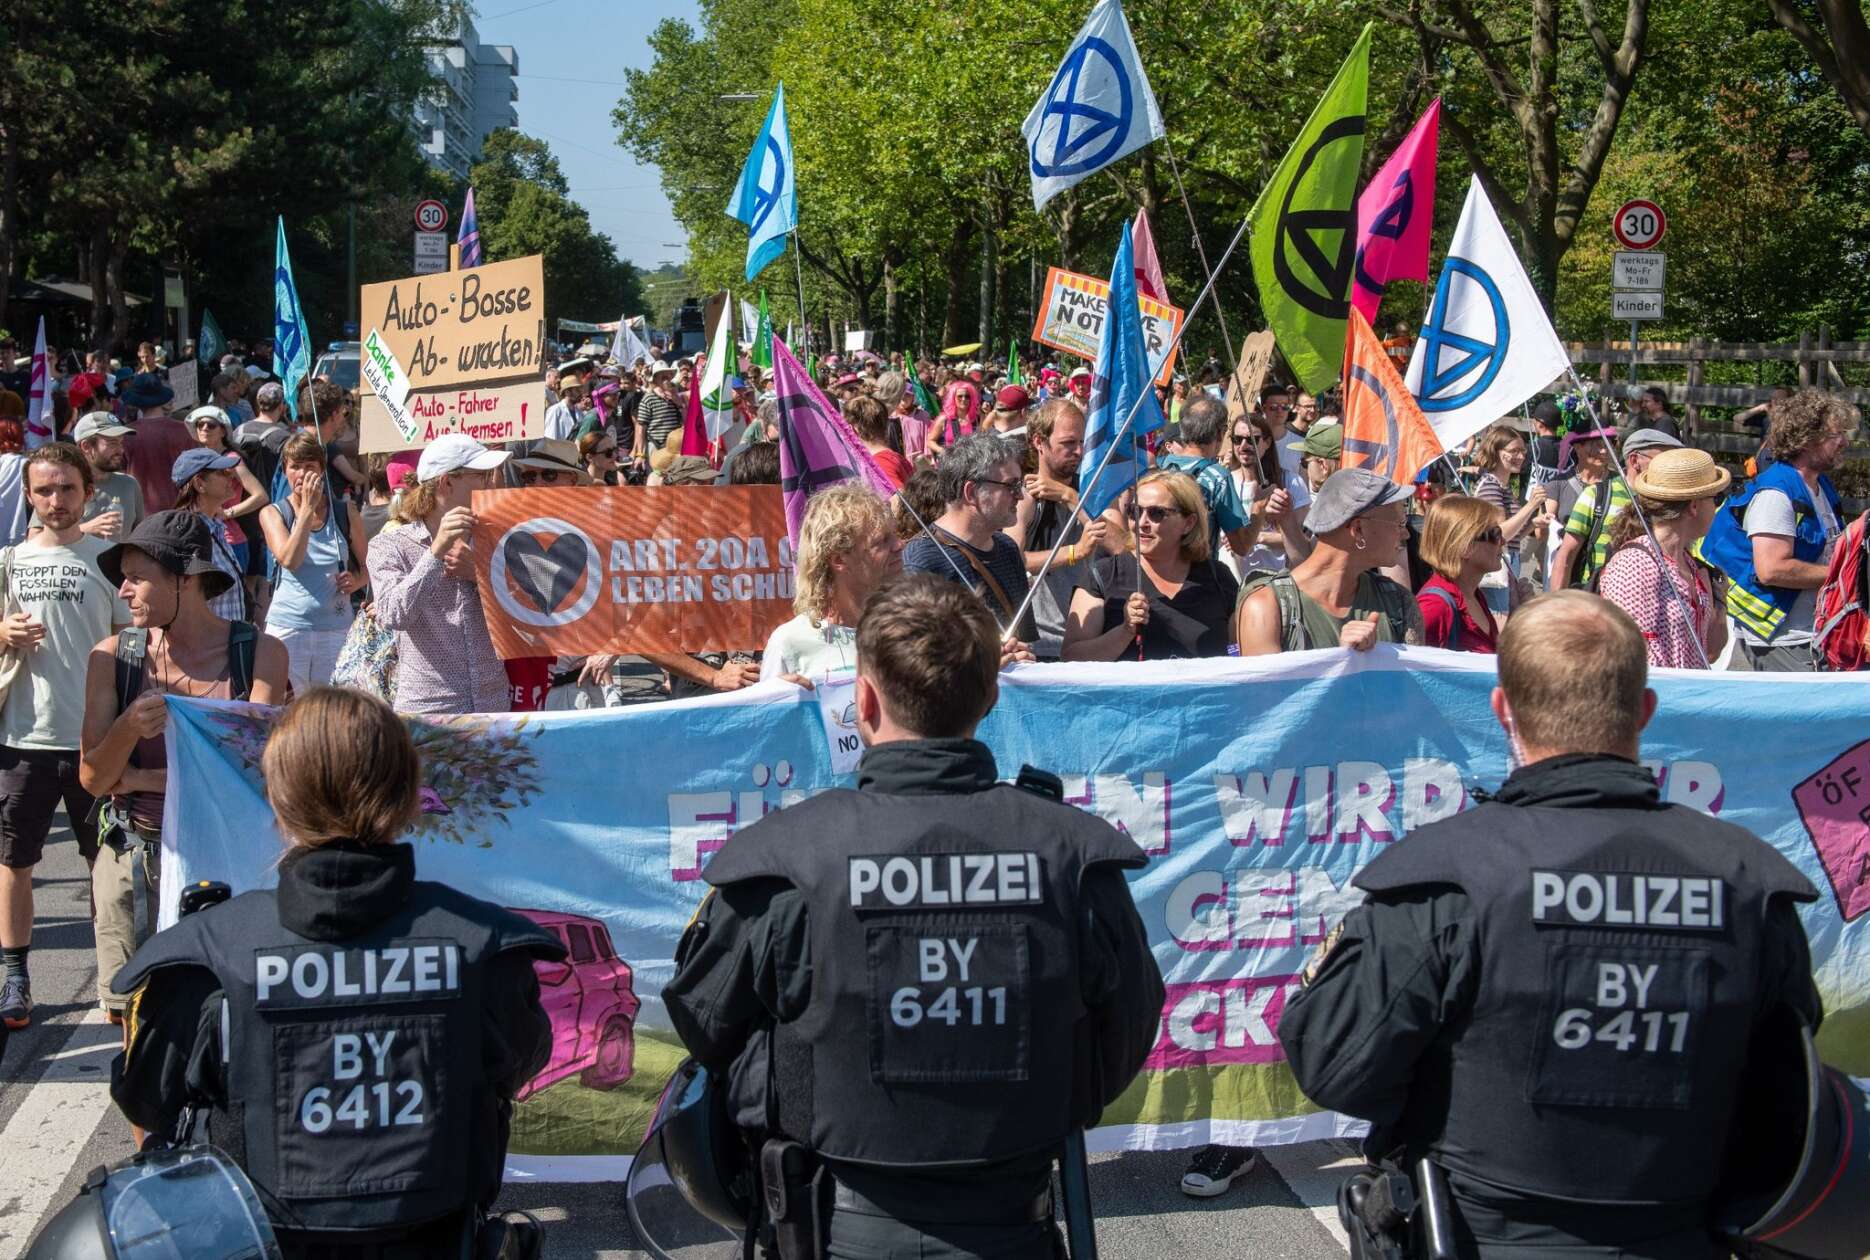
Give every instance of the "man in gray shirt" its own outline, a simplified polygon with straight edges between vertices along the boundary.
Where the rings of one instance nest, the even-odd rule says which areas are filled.
[[[125,471],[127,456],[124,439],[136,432],[107,412],[98,411],[87,414],[79,420],[73,431],[73,437],[93,472],[93,489],[82,515],[81,531],[92,536],[112,541],[125,537],[146,515],[141,485]]]

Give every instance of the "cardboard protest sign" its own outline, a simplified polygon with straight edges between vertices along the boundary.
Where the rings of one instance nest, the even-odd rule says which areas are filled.
[[[173,412],[185,412],[198,406],[200,401],[200,373],[196,362],[188,361],[172,366],[166,374],[166,380],[175,394],[168,405]]]
[[[503,658],[626,652],[695,652],[761,648],[773,629],[793,615],[793,559],[778,487],[571,487],[479,492],[473,500],[477,523],[473,538],[483,610],[496,651]]]
[[[1109,295],[1109,286],[1106,280],[1053,268],[1049,269],[1032,340],[1094,362],[1098,352]],[[1184,310],[1139,296],[1145,347],[1151,362],[1157,367],[1156,382],[1166,386],[1170,381],[1176,354],[1169,351],[1185,317]]]
[[[360,450],[367,453],[417,448],[447,433],[462,432],[488,443],[543,437],[545,351],[547,347],[542,257],[533,256],[474,268],[363,286],[360,302],[365,334],[361,351],[363,381],[371,387],[360,414]]]

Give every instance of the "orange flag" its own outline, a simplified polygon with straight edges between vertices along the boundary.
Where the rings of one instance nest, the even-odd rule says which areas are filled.
[[[1365,317],[1353,306],[1349,316],[1343,384],[1343,467],[1365,467],[1409,487],[1423,468],[1443,454],[1443,447]]]

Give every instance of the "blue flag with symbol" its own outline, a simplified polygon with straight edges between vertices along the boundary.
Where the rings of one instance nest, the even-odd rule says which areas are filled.
[[[1027,142],[1035,210],[1041,209],[1051,197],[1165,134],[1165,124],[1136,49],[1119,0],[1099,0],[1074,39],[1052,80],[1021,126]]]
[[[1094,518],[1140,477],[1142,462],[1141,436],[1160,428],[1164,423],[1144,339],[1135,280],[1131,230],[1126,223],[1112,268],[1109,296],[1089,402],[1084,454],[1080,467],[1080,492],[1082,509]]]
[[[785,236],[797,229],[797,206],[795,173],[782,83],[778,85],[764,125],[740,173],[736,188],[725,213],[749,227],[746,279],[751,281],[762,269],[785,251]]]
[[[311,364],[309,329],[303,317],[289,258],[282,215],[277,222],[275,281],[274,341],[272,373],[282,381],[288,404],[295,419],[299,416],[296,409],[300,383],[309,372]]]
[[[470,186],[467,192],[461,221],[459,226],[457,242],[460,268],[465,269],[481,266],[483,261],[482,249],[474,200],[473,190]]]

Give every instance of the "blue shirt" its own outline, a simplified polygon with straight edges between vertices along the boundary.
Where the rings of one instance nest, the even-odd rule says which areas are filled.
[[[1213,458],[1187,455],[1163,454],[1157,457],[1159,467],[1185,473],[1196,481],[1208,510],[1211,552],[1218,555],[1221,536],[1250,525],[1250,518],[1227,471]]]

